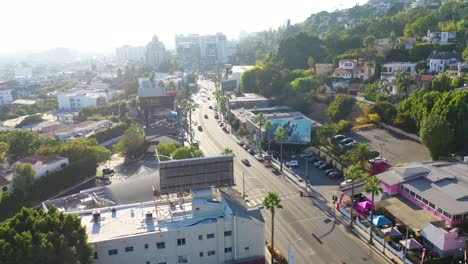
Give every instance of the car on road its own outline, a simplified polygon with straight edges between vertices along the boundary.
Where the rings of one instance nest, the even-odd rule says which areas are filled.
[[[339,135],[335,135],[333,138],[334,141],[340,141],[346,138],[346,136],[341,134],[337,134]]]
[[[320,160],[316,162],[315,161],[314,166],[318,167],[326,163],[325,161],[321,160]]]
[[[255,155],[256,152],[255,151],[253,148],[249,148],[251,149],[248,149],[249,154],[254,155]]]
[[[222,128],[225,133],[229,133],[229,131],[227,127],[225,126]]]
[[[243,148],[246,150],[250,149],[250,146],[248,144],[244,144]]]
[[[211,100],[211,98],[209,97],[206,98],[209,100]]]
[[[205,119],[208,119],[208,115],[206,113],[204,116]]]
[[[250,165],[250,163],[248,159],[242,159],[241,161],[245,166],[249,167]]]
[[[238,141],[238,145],[243,146],[245,145],[245,142],[241,141]]]
[[[261,154],[257,154],[253,157],[255,157],[255,159],[259,160],[257,161],[263,162],[264,160],[263,156]]]
[[[327,175],[333,172],[337,172],[337,170],[335,169],[328,169],[324,171],[325,175]]]
[[[329,169],[333,166],[329,163],[325,163],[321,165],[320,164],[319,169],[324,170]]]
[[[219,125],[220,127],[224,127],[224,123],[222,122],[220,122]]]
[[[214,118],[217,119],[219,119],[219,115],[217,114],[215,114]]]
[[[299,166],[299,164],[297,160],[291,160],[289,161],[288,161],[284,164],[288,167],[295,167]]]
[[[320,161],[320,158],[318,157],[314,157],[316,156],[309,158],[305,159],[309,162],[316,163],[314,162]]]
[[[300,157],[303,158],[308,158],[316,156],[312,153],[308,152],[304,152],[300,154]]]
[[[213,108],[210,104],[209,109],[213,109]]]
[[[350,184],[351,184],[352,181],[349,179],[347,180],[346,180],[341,183],[340,184],[341,187],[344,187]]]
[[[328,173],[328,177],[333,178],[340,178],[342,176],[340,172],[333,172],[329,174]]]
[[[203,129],[201,125],[199,125],[198,128],[199,131],[203,131]]]
[[[354,139],[350,138],[346,138],[339,141],[339,143],[343,145],[354,141]]]

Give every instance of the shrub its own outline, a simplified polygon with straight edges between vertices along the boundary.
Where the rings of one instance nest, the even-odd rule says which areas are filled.
[[[352,127],[352,123],[350,121],[344,120],[340,120],[336,126],[335,126],[337,135],[338,134],[349,133],[351,131]]]
[[[368,117],[370,121],[371,122],[375,124],[376,124],[380,123],[381,119],[379,115],[377,114],[368,114]]]
[[[332,121],[336,122],[342,119],[346,119],[351,112],[355,102],[355,99],[349,96],[343,95],[339,95],[337,96],[336,96],[334,101],[330,104],[326,112],[328,116]]]

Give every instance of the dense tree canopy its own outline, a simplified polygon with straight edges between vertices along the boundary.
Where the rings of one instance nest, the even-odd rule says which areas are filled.
[[[80,264],[92,263],[92,249],[87,243],[87,237],[85,229],[81,225],[81,221],[76,215],[72,214],[65,215],[61,213],[53,206],[48,212],[24,208],[12,218],[1,224],[0,225],[0,256],[1,262],[6,264],[27,263],[49,264],[70,263],[82,263]]]
[[[143,130],[136,125],[132,125],[132,126],[128,128],[125,132],[123,137],[118,143],[114,145],[116,151],[122,155],[127,159],[134,159],[138,158],[143,154],[145,150],[145,146],[144,144],[145,140]]]
[[[349,96],[343,95],[340,95],[336,96],[334,101],[330,104],[327,110],[327,114],[332,121],[337,122],[342,119],[346,119],[349,114],[350,114],[355,102],[355,99]]]

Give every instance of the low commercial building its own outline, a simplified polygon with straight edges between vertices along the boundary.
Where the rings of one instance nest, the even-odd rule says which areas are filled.
[[[112,122],[109,120],[103,120],[99,121],[86,121],[76,124],[63,126],[63,127],[57,130],[48,132],[49,133],[43,133],[43,136],[48,137],[55,137],[62,141],[68,142],[76,139],[77,138],[88,138],[97,132],[108,128],[112,126]]]
[[[232,91],[236,93],[240,93],[240,88],[241,76],[245,71],[250,69],[254,67],[255,66],[250,65],[246,66],[234,66],[226,68],[221,81],[221,89],[224,91]]]
[[[23,158],[15,162],[12,166],[15,167],[21,164],[30,164],[36,173],[35,177],[41,177],[61,169],[65,167],[70,163],[67,157],[52,156],[36,155],[27,157]]]
[[[234,109],[243,108],[248,109],[257,108],[268,107],[270,103],[269,99],[268,99],[261,95],[253,93],[245,93],[241,96],[236,96],[231,98],[228,103],[229,105],[229,109]]]
[[[81,108],[90,106],[95,107],[102,105],[110,101],[105,92],[81,91],[71,92],[67,93],[57,94],[58,106],[59,111],[79,111]]]
[[[174,106],[175,97],[171,95],[166,95],[166,84],[163,85],[159,83],[159,81],[154,84],[147,78],[140,78],[139,80],[138,95],[140,106],[144,112],[145,120],[153,119],[155,117],[159,117],[161,112],[166,112],[172,110]]]

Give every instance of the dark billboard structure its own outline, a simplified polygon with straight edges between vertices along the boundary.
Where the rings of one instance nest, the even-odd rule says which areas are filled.
[[[233,161],[233,156],[227,155],[222,156],[219,156],[179,160],[163,161],[159,163],[160,190],[160,194],[165,194],[181,192],[187,192],[194,190],[215,187],[234,186]]]

